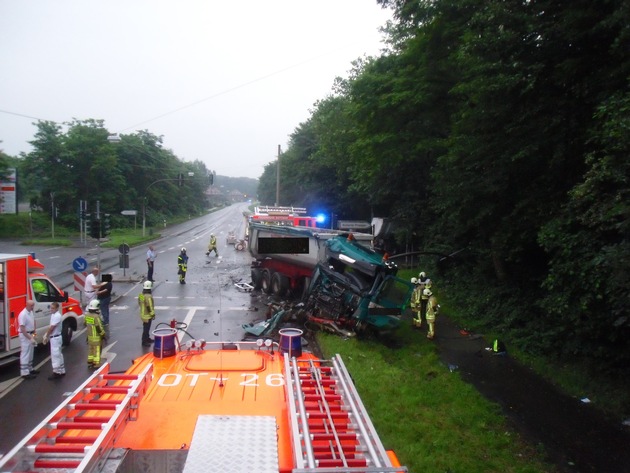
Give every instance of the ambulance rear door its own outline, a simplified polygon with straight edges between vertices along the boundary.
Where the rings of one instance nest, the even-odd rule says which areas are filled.
[[[20,349],[18,317],[20,312],[25,308],[28,297],[28,273],[27,258],[23,255],[6,255],[0,255],[0,356]]]

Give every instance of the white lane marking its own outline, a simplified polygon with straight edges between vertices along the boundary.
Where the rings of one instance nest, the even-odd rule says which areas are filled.
[[[220,310],[224,311],[228,310],[233,311],[248,311],[253,310],[249,307],[221,307],[217,306],[213,307],[207,306],[155,306],[155,310],[189,310],[187,311],[194,310]]]
[[[185,327],[186,327],[190,326],[190,322],[191,322],[197,310],[202,308],[196,307],[191,307],[188,311],[188,312],[183,322]],[[177,337],[178,339],[178,343],[181,347],[181,342],[183,338],[186,334],[182,331],[178,331]]]
[[[171,309],[186,310],[194,309],[199,310],[215,310],[222,309],[220,310],[241,311],[249,311],[253,309],[250,307],[237,306],[233,307],[203,306],[174,306],[160,305],[155,307],[155,309],[164,310],[173,310]],[[129,309],[129,306],[112,306],[110,311],[125,311]],[[76,334],[81,333],[86,330],[84,329],[80,332],[76,332]]]
[[[111,365],[112,361],[116,358],[117,354],[114,352],[110,352],[109,350],[114,347],[114,346],[117,342],[118,341],[114,341],[113,343],[107,345],[102,351],[101,356],[107,355],[107,362]]]
[[[20,376],[15,378],[12,378],[0,383],[0,399],[1,399],[7,394],[15,387],[16,387],[23,381]]]
[[[0,399],[1,399],[19,385],[19,384],[25,380],[22,380],[21,375],[14,378],[9,379],[1,383],[0,384]],[[51,357],[50,355],[45,358],[38,364],[33,368],[39,370],[43,365],[47,364]],[[86,327],[81,330],[73,333],[73,340],[75,340],[75,337],[81,334],[86,331]]]
[[[126,296],[133,291],[137,290],[136,289],[140,284],[140,282],[137,282],[136,284],[131,287],[128,291],[124,293],[122,297],[124,297]]]

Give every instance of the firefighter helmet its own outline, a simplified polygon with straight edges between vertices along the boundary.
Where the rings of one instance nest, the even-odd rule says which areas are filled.
[[[418,280],[414,277],[412,277],[410,281],[411,283],[415,285],[416,284],[418,284]]]
[[[97,299],[93,299],[95,300],[90,301],[88,305],[87,310],[90,312],[98,312],[100,309],[100,303]]]
[[[427,297],[431,297],[432,296],[432,292],[428,287],[424,289],[423,294],[423,295]]]
[[[182,253],[186,253],[186,248],[184,247],[182,247],[181,250]]]
[[[152,282],[147,280],[143,284],[143,289],[147,289],[151,290],[153,285]]]
[[[426,278],[426,273],[424,272],[420,272],[418,278],[419,276],[419,279],[424,281]]]

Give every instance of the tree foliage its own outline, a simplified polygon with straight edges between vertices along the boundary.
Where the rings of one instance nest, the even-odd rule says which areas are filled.
[[[9,156],[4,153],[5,152],[0,151],[0,181],[2,181],[8,177],[8,172],[10,159]]]
[[[88,213],[95,213],[98,201],[100,212],[112,214],[113,226],[130,225],[129,219],[120,215],[121,210],[136,210],[140,213],[146,208],[147,225],[152,225],[176,215],[197,215],[206,208],[205,190],[208,186],[208,171],[202,161],[184,162],[176,157],[173,152],[162,147],[162,139],[145,130],[127,135],[121,135],[119,142],[114,143],[107,141],[110,135],[102,120],[74,120],[62,125],[52,122],[42,121],[37,123],[37,131],[31,143],[33,151],[20,157],[19,166],[32,206],[48,211],[54,205],[58,210],[60,220],[69,226],[78,226],[80,201],[87,201]],[[183,175],[183,185],[179,186],[179,175]]]
[[[392,216],[404,231],[402,236],[425,248],[459,255],[434,267],[435,277],[472,324],[502,333],[526,349],[566,356],[585,356],[612,368],[630,367],[630,347],[626,342],[630,331],[628,202],[630,172],[628,137],[630,59],[628,55],[630,4],[621,0],[587,1],[541,0],[506,2],[502,0],[441,0],[433,1],[377,0],[383,7],[392,9],[394,20],[385,27],[389,48],[378,57],[358,60],[348,79],[337,79],[332,95],[316,103],[309,119],[296,128],[280,168],[285,204],[304,205],[320,202],[353,218]],[[275,178],[276,162],[268,164],[260,184],[259,195],[268,195]]]

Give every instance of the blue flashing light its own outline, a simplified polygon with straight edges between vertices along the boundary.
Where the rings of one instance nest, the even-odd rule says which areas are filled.
[[[324,223],[326,220],[326,215],[321,213],[316,215],[316,222],[319,223]]]

